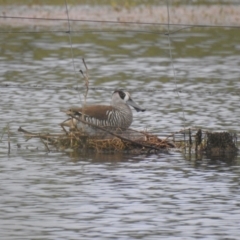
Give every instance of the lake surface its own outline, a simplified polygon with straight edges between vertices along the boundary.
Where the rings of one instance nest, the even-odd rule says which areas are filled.
[[[86,61],[90,74],[90,87],[95,88],[89,91],[88,103],[109,103],[113,88],[124,88],[130,91],[134,100],[148,110],[143,113],[134,112],[134,120],[132,127],[136,129],[147,129],[161,137],[187,127],[194,127],[212,131],[240,131],[239,119],[240,115],[239,107],[240,45],[239,40],[240,34],[238,29],[222,28],[196,28],[179,31],[170,36],[170,43],[165,29],[136,27],[113,28],[91,27],[74,25],[73,30],[78,31],[71,34],[72,50],[69,41],[69,35],[63,32],[54,32],[50,29],[2,27],[0,51],[0,114],[1,118],[0,167],[0,225],[2,239],[197,239],[239,239],[240,213],[240,157],[212,159],[205,156],[200,159],[177,152],[155,155],[105,154],[82,154],[54,152],[47,153],[42,143],[33,139],[26,142],[23,136],[16,130],[21,126],[26,130],[38,132],[60,132],[59,123],[65,120],[65,115],[59,110],[74,105],[80,105],[83,99],[84,82],[78,72],[80,68],[85,71],[82,58]],[[9,123],[10,129],[11,152],[8,156],[7,135],[5,129]],[[74,90],[75,86],[83,89],[78,91]],[[170,59],[169,45],[172,55]],[[74,57],[75,71],[73,66]]]

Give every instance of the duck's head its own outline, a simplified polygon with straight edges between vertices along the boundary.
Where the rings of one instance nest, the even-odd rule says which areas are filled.
[[[115,90],[112,96],[112,104],[113,106],[117,106],[117,105],[122,103],[123,105],[123,103],[131,106],[138,112],[140,111],[143,112],[147,109],[144,109],[142,108],[134,102],[131,97],[129,92],[121,90]]]

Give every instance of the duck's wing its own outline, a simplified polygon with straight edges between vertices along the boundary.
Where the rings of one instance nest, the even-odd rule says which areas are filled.
[[[73,107],[64,112],[68,115],[71,116],[80,116],[85,115],[83,116],[102,120],[107,120],[109,115],[110,114],[115,110],[112,106],[102,105],[93,105],[89,106],[86,106],[82,108],[77,107]]]

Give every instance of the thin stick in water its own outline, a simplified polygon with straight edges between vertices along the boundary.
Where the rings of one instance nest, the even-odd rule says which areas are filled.
[[[88,92],[89,90],[89,73],[86,62],[85,63],[84,57],[82,60],[86,70],[86,74],[84,74],[84,73],[81,69],[80,72],[83,76],[85,81],[86,91],[84,95],[84,101],[82,115],[82,119],[84,122],[84,109],[86,104]]]
[[[10,129],[9,122],[7,126],[8,136],[8,154],[10,154],[11,143],[10,142],[10,131],[9,127]]]

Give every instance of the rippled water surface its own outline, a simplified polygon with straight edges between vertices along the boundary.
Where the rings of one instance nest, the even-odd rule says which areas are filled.
[[[131,92],[135,101],[145,107],[147,111],[143,113],[134,112],[134,121],[132,127],[156,132],[160,137],[185,127],[200,127],[206,130],[216,130],[239,131],[239,76],[240,56],[239,31],[235,29],[187,29],[171,36],[172,61],[170,57],[168,35],[118,29],[105,30],[84,28],[71,36],[73,53],[69,44],[69,36],[65,33],[55,33],[51,32],[37,33],[37,29],[11,29],[12,33],[1,34],[0,77],[1,86],[0,121],[1,136],[0,149],[0,193],[0,222],[2,239],[197,239],[238,239],[240,222],[239,168],[240,162],[239,157],[216,159],[204,157],[200,160],[177,152],[155,155],[102,154],[75,155],[71,153],[46,153],[41,142],[33,139],[27,142],[17,130],[19,126],[32,131],[46,131],[57,132],[61,131],[58,124],[66,118],[59,109],[81,104],[82,92],[75,91],[73,87],[83,87],[84,83],[78,73],[79,69],[84,69],[81,58],[85,57],[90,73],[90,87],[109,88],[104,90],[90,90],[87,103],[109,103],[111,96],[111,88],[126,88]],[[11,152],[8,156],[7,136],[5,129],[9,123],[10,129]],[[72,53],[74,57],[75,72],[73,66]],[[176,88],[182,90],[177,95]]]

